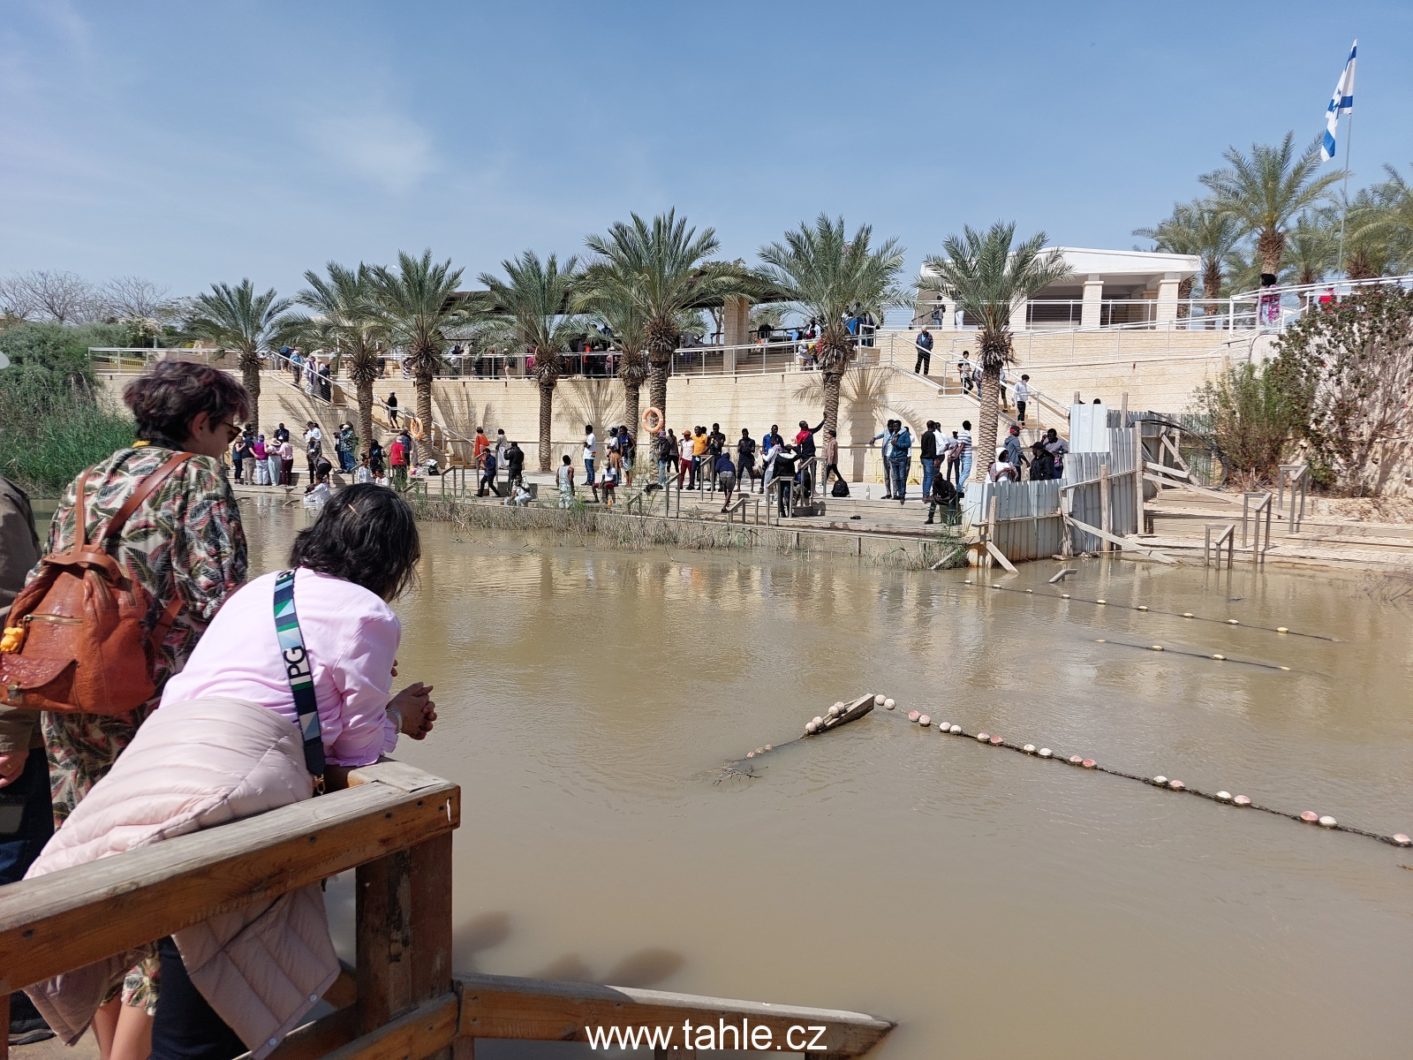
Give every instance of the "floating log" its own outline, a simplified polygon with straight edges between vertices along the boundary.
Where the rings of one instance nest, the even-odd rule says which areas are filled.
[[[754,749],[741,758],[726,764],[717,778],[717,783],[728,777],[737,776],[755,777],[753,762],[765,754],[775,752],[811,736],[821,735],[865,716],[873,710],[876,702],[884,698],[880,695],[868,693],[849,703],[835,704],[823,714],[815,716],[807,722],[801,736],[776,744],[769,744]]]

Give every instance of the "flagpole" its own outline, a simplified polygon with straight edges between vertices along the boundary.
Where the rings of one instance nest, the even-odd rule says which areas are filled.
[[[1342,193],[1344,201],[1344,206],[1341,217],[1341,223],[1337,267],[1344,270],[1348,279],[1348,270],[1345,266],[1344,254],[1345,228],[1349,204],[1347,191],[1350,168],[1350,158],[1352,151],[1352,130],[1353,116],[1352,108],[1349,114],[1345,134],[1345,151],[1346,157]]]

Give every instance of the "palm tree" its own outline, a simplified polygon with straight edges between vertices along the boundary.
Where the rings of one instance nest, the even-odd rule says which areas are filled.
[[[626,290],[620,290],[618,285],[610,283],[594,285],[600,293],[598,297],[585,300],[582,306],[599,316],[612,332],[614,345],[619,352],[618,378],[623,382],[625,402],[625,418],[632,431],[636,434],[640,417],[640,389],[649,374],[649,363],[647,350],[647,320],[639,308],[639,301]]]
[[[372,411],[374,403],[373,386],[380,373],[379,359],[385,350],[389,332],[386,321],[379,314],[369,266],[361,263],[354,269],[330,261],[327,265],[327,278],[311,270],[304,274],[309,286],[294,297],[297,303],[313,311],[314,316],[288,318],[288,325],[297,331],[316,329],[323,344],[332,346],[346,356],[347,371],[356,388],[359,418],[359,430],[365,451],[373,441]]]
[[[680,315],[686,309],[713,302],[729,294],[744,293],[745,281],[735,270],[704,268],[705,260],[719,245],[713,228],[707,228],[699,234],[672,210],[646,221],[634,212],[629,223],[615,222],[605,235],[590,235],[585,243],[600,259],[586,277],[585,297],[597,303],[631,300],[644,320],[651,404],[667,416],[667,381],[672,355],[678,344]]]
[[[982,371],[978,435],[975,444],[974,478],[981,481],[995,458],[998,421],[998,405],[1001,368],[1013,360],[1010,321],[1013,306],[1030,298],[1037,291],[1069,276],[1071,271],[1057,250],[1045,251],[1046,235],[1041,231],[1013,248],[1015,222],[996,222],[985,233],[964,226],[962,237],[952,235],[944,242],[942,255],[925,257],[925,268],[929,274],[921,286],[950,295],[969,321],[976,320],[980,326],[979,361]]]
[[[379,313],[394,340],[407,349],[407,364],[414,381],[416,414],[425,436],[431,439],[433,425],[432,382],[442,363],[441,352],[445,329],[465,322],[468,312],[456,306],[455,297],[463,270],[452,268],[450,260],[434,264],[429,248],[419,259],[399,251],[397,272],[381,265],[370,269],[369,274]]]
[[[765,279],[800,311],[814,317],[820,328],[817,347],[824,388],[824,430],[837,432],[841,381],[855,354],[854,338],[845,327],[845,318],[862,310],[881,316],[885,307],[906,301],[895,284],[903,265],[903,250],[895,237],[873,247],[871,225],[862,225],[849,237],[842,217],[831,219],[822,212],[812,225],[805,223],[785,234],[783,243],[772,243],[759,251]]]
[[[501,262],[506,279],[483,273],[478,280],[487,287],[493,313],[500,317],[516,343],[534,357],[534,375],[539,388],[539,471],[551,471],[551,438],[554,389],[562,372],[562,354],[571,338],[584,328],[581,319],[568,314],[578,277],[576,257],[570,257],[561,265],[553,253],[543,263],[534,252],[527,251],[514,260]]]
[[[247,277],[237,286],[213,282],[211,290],[194,298],[194,315],[187,328],[192,334],[215,342],[223,353],[228,350],[236,352],[245,387],[250,396],[251,423],[259,425],[260,370],[262,366],[258,351],[267,347],[278,326],[279,317],[291,306],[290,300],[278,298],[273,287],[258,295]]]
[[[1342,264],[1350,280],[1370,279],[1389,274],[1395,270],[1408,235],[1387,192],[1388,185],[1382,184],[1360,190],[1352,200],[1343,201],[1343,219],[1347,234],[1344,243],[1344,259]],[[1338,213],[1331,212],[1331,224]]]
[[[1216,317],[1213,302],[1221,297],[1224,264],[1242,239],[1241,227],[1231,216],[1210,200],[1197,200],[1190,203],[1175,205],[1172,214],[1155,228],[1134,229],[1134,235],[1152,239],[1157,250],[1194,255],[1199,258],[1206,317],[1214,324]],[[1191,296],[1195,278],[1189,278],[1179,282],[1179,297],[1185,301]],[[1179,315],[1186,316],[1186,306]]]
[[[1376,216],[1365,223],[1384,231],[1390,239],[1394,259],[1391,266],[1401,269],[1413,269],[1413,186],[1394,167],[1385,165],[1387,179],[1374,186],[1374,193],[1385,208]]]
[[[1336,265],[1337,243],[1335,233],[1322,213],[1307,211],[1301,215],[1287,234],[1287,254],[1293,283],[1304,286],[1316,284]]]
[[[1249,158],[1230,146],[1224,154],[1229,168],[1205,174],[1200,179],[1216,196],[1218,208],[1236,220],[1244,232],[1255,236],[1257,254],[1263,273],[1280,274],[1288,227],[1303,211],[1320,203],[1329,189],[1339,178],[1339,173],[1316,175],[1321,160],[1317,144],[1313,143],[1297,158],[1293,133],[1287,133],[1280,146],[1253,144]]]

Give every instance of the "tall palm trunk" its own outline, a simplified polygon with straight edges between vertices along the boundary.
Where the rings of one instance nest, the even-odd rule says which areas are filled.
[[[556,382],[555,377],[541,378],[539,385],[539,471],[548,473],[551,469],[551,430],[554,390]]]
[[[1262,271],[1274,275],[1279,274],[1284,247],[1285,237],[1283,233],[1275,229],[1268,229],[1260,232],[1257,241],[1257,249]]]
[[[973,464],[972,478],[976,481],[984,481],[989,468],[995,460],[999,414],[1000,363],[989,363],[982,370],[978,430],[974,440],[975,458]]]
[[[1178,314],[1178,319],[1187,319],[1190,314],[1190,301],[1195,284],[1195,277],[1189,277],[1179,281],[1178,294],[1179,299]]]
[[[373,383],[371,378],[359,380],[356,386],[359,422],[359,432],[362,438],[363,452],[369,452],[373,441],[373,406],[374,402]]]
[[[667,384],[670,352],[664,355],[654,351],[650,358],[649,377],[649,393],[651,405],[663,414],[665,424],[668,413],[667,404]]]
[[[640,430],[640,396],[641,384],[636,381],[625,380],[624,384],[625,394],[625,422],[629,429],[632,436],[636,438]]]
[[[260,362],[257,354],[253,352],[242,353],[240,360],[243,384],[250,397],[250,422],[256,426],[256,430],[260,431],[260,395],[261,391]]]
[[[433,374],[429,371],[417,371],[414,376],[414,383],[416,415],[425,438],[430,441],[432,433],[433,422],[432,403],[432,390]]]
[[[825,371],[822,378],[824,397],[824,437],[828,438],[832,433],[837,439],[841,386],[844,373],[842,369]]]

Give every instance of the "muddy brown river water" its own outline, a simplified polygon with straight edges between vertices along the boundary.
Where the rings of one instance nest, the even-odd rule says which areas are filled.
[[[399,756],[463,785],[463,823],[455,841],[458,969],[566,978],[867,1011],[900,1022],[878,1057],[1407,1057],[1412,1055],[1413,852],[926,732],[884,712],[766,758],[754,779],[712,783],[719,765],[762,743],[787,740],[832,702],[876,689],[938,717],[1147,775],[1160,773],[1297,812],[1308,808],[1381,833],[1413,831],[1413,596],[1407,584],[1366,576],[1239,570],[1232,574],[1085,560],[1064,591],[1109,600],[1109,608],[964,585],[967,572],[901,573],[758,554],[624,554],[425,524],[420,588],[396,606],[403,619],[402,677],[434,682],[443,720],[426,745],[403,744]],[[243,500],[254,573],[278,566],[304,513]],[[1290,666],[1289,672],[1119,646],[1119,639]],[[488,1057],[586,1057],[587,1048],[505,1046]],[[1044,592],[1055,564],[1033,564],[1002,584]],[[1256,630],[1252,624],[1333,635],[1335,643]],[[1242,621],[1238,627],[1154,614],[1157,609]]]

